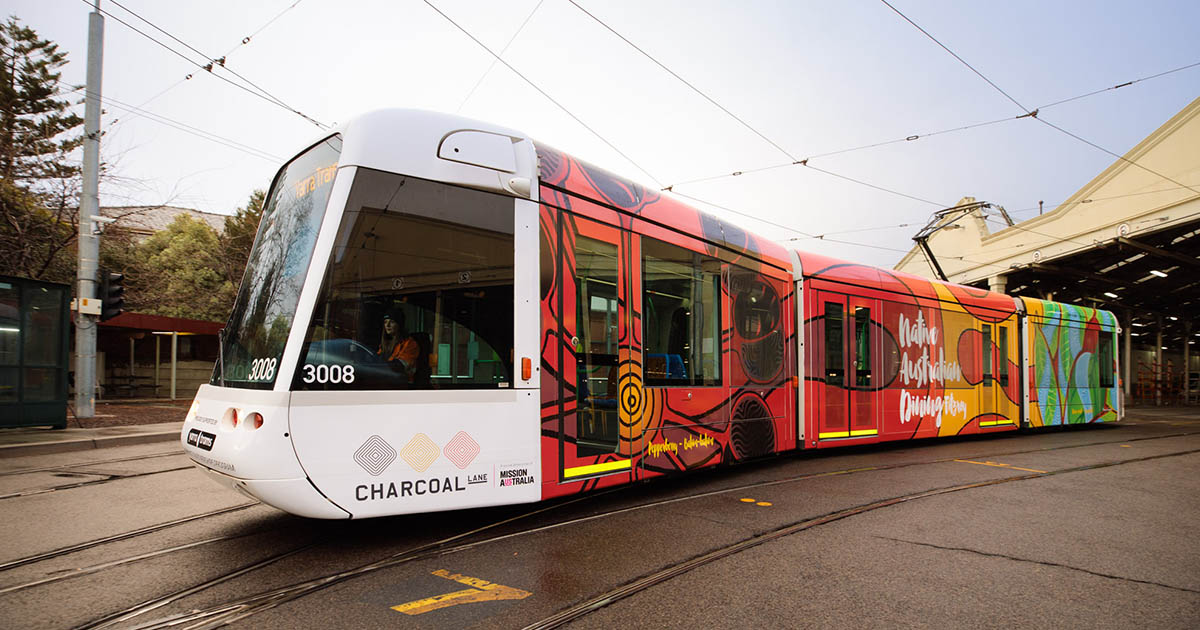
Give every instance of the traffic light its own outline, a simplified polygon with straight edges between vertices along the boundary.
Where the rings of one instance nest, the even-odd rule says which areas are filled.
[[[123,274],[119,273],[100,270],[100,289],[98,297],[101,301],[101,308],[100,321],[105,321],[113,318],[123,313],[124,297]]]

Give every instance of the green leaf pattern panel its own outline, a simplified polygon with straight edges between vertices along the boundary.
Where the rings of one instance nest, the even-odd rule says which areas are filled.
[[[1109,312],[1078,306],[1041,301],[1042,313],[1031,312],[1033,378],[1037,407],[1044,425],[1072,424],[1115,420],[1117,387],[1100,388],[1100,371],[1098,345],[1100,335],[1113,335],[1116,328],[1115,317]]]

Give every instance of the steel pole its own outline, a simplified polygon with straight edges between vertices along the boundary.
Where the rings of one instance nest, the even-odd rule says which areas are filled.
[[[98,189],[103,41],[104,20],[98,9],[99,0],[95,1],[96,10],[89,14],[89,37],[88,50],[82,174],[82,194],[79,211],[78,238],[77,304],[82,305],[82,300],[96,298],[96,281],[99,253],[99,237],[93,233],[93,218],[99,215]],[[75,414],[77,418],[92,418],[95,413],[96,365],[96,329],[99,317],[76,311],[76,333]]]

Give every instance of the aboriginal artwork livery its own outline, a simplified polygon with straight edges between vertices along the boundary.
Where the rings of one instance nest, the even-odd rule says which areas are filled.
[[[853,441],[934,437],[1018,426],[1020,409],[1017,312],[1012,297],[811,254],[800,254],[806,286],[806,417],[816,438],[809,445],[827,446]]]
[[[1118,388],[1114,378],[1117,321],[1112,313],[1084,307],[1023,298],[1028,315],[1030,368],[1030,425],[1041,426],[1112,421],[1118,420]]]
[[[645,188],[546,147],[538,146],[541,182],[542,438],[544,495],[548,497],[727,462],[735,462],[792,449],[1011,430],[1020,426],[1103,421],[1117,417],[1111,343],[1116,325],[1110,313],[1026,299],[1022,307],[1013,297],[798,251],[804,292],[796,292],[788,253],[780,247]],[[1023,351],[1030,357],[1029,392],[1025,392],[1021,371]],[[801,360],[796,312],[805,342]],[[1021,416],[1028,396],[1030,413]]]
[[[732,461],[739,461],[795,448],[794,412],[787,388],[795,375],[795,334],[788,313],[795,309],[786,250],[645,188],[546,147],[538,146],[541,186],[542,429],[544,481],[560,483],[559,489],[546,486],[546,497]]]

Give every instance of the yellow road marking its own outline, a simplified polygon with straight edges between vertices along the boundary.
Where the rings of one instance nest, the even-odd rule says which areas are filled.
[[[763,506],[765,507],[774,505],[771,502],[761,501],[755,504],[755,505],[759,506]]]
[[[470,588],[436,596],[424,598],[392,607],[392,609],[409,615],[416,615],[460,604],[490,601],[523,599],[533,594],[530,592],[459,574],[453,574],[443,569],[432,571],[433,575],[471,586]]]
[[[1118,445],[1122,448],[1131,448],[1131,446],[1129,445],[1121,444],[1123,445]]]
[[[750,503],[754,503],[756,499],[750,498],[741,498],[740,500],[741,502]]]
[[[982,462],[960,459],[955,459],[956,462],[973,464],[1004,468],[1015,470],[1038,473],[1045,474],[1049,471],[1031,469],[1018,467],[1002,463],[988,461]]]
[[[627,469],[631,468],[631,460],[619,460],[604,463],[570,468],[564,470],[564,478],[568,478]]]

